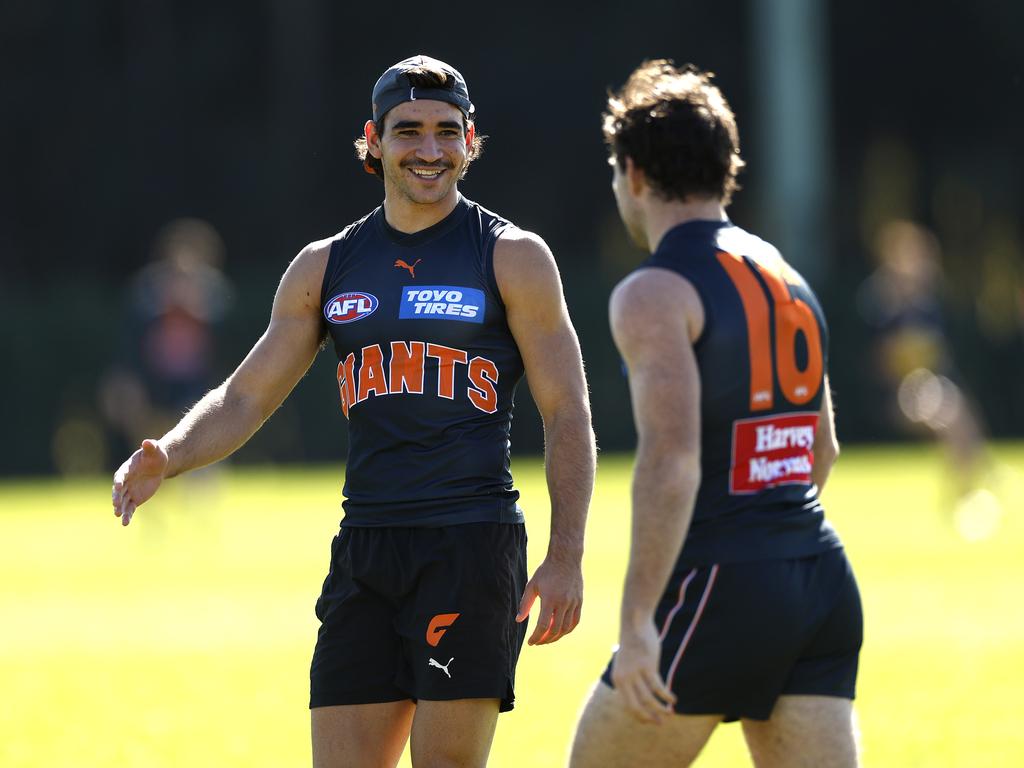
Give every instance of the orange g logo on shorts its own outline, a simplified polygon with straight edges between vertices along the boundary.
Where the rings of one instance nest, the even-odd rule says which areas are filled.
[[[426,641],[431,647],[436,647],[447,630],[457,619],[461,615],[458,613],[447,613],[434,616],[429,623],[426,632]]]

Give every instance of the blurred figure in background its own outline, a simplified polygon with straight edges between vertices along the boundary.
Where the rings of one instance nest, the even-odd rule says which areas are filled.
[[[137,445],[146,435],[166,432],[188,408],[212,388],[218,378],[216,347],[217,329],[233,303],[233,289],[221,270],[224,259],[224,242],[214,227],[203,219],[185,218],[169,222],[160,230],[154,242],[153,260],[133,278],[128,294],[119,360],[101,383],[100,399],[103,413],[125,447]]]
[[[938,240],[931,231],[911,221],[894,219],[881,226],[874,248],[879,265],[859,289],[858,304],[861,315],[874,332],[872,369],[889,430],[933,437],[941,441],[947,455],[959,527],[970,538],[963,526],[969,524],[963,516],[998,503],[984,487],[990,461],[986,451],[984,429],[969,397],[957,380],[956,368],[948,341],[944,312],[945,285]]]

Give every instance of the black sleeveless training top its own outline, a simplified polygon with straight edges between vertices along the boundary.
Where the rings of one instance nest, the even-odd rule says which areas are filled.
[[[802,557],[842,545],[827,521],[811,477],[813,442],[823,398],[823,378],[827,368],[828,331],[820,305],[804,279],[785,262],[773,246],[726,221],[690,221],[671,229],[639,269],[654,267],[675,271],[694,285],[702,300],[705,316],[704,330],[694,346],[701,379],[701,480],[692,520],[677,567],[773,558]]]
[[[344,526],[435,526],[477,522],[517,523],[523,520],[510,472],[509,437],[515,388],[525,369],[508,325],[493,270],[493,251],[498,235],[512,224],[461,196],[453,212],[432,227],[407,235],[388,226],[382,206],[342,231],[332,243],[321,294],[322,318],[339,359],[337,374],[342,409],[348,419],[350,440],[344,492]]]

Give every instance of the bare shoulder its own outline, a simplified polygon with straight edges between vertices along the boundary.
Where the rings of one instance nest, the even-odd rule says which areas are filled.
[[[518,272],[529,273],[537,269],[557,274],[557,267],[552,252],[544,240],[538,234],[510,226],[500,234],[495,244],[494,253],[495,271],[502,270],[507,273]]]
[[[302,275],[309,278],[315,278],[318,285],[322,281],[330,254],[331,246],[336,238],[332,237],[308,243],[297,255],[289,266],[289,270],[293,270]]]
[[[621,281],[611,293],[609,308],[612,328],[616,336],[643,336],[668,331],[681,322],[691,343],[703,332],[704,316],[703,304],[698,292],[691,282],[674,271],[656,267],[650,267],[635,271]]]
[[[674,271],[658,267],[647,267],[633,272],[619,282],[612,293],[611,300],[613,304],[625,301],[633,301],[652,302],[658,304],[673,304],[677,306],[680,301],[700,300],[699,295],[691,282]]]
[[[531,254],[536,255],[544,252],[550,257],[550,250],[544,240],[536,233],[513,226],[509,226],[499,234],[495,248],[496,254],[500,252],[507,256],[513,256],[519,254],[529,257]]]
[[[553,254],[543,239],[534,233],[514,227],[509,227],[500,234],[494,246],[494,270],[499,289],[506,300],[512,295],[523,292],[532,292],[556,289],[560,293],[560,281],[559,272]]]
[[[310,311],[319,314],[321,288],[329,257],[331,244],[335,238],[329,238],[309,243],[293,258],[285,271],[278,288],[277,305],[299,311]]]

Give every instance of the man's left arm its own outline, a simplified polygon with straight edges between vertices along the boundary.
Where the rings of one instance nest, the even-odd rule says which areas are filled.
[[[549,644],[572,631],[579,622],[583,593],[582,564],[585,522],[594,483],[596,452],[587,388],[579,342],[568,315],[556,262],[543,240],[531,233],[513,229],[499,237],[494,250],[495,277],[506,309],[507,321],[524,362],[530,390],[543,420],[545,441],[545,468],[551,504],[551,528],[547,555],[526,586],[516,620],[527,620],[535,598],[541,597],[541,611],[529,644]]]

